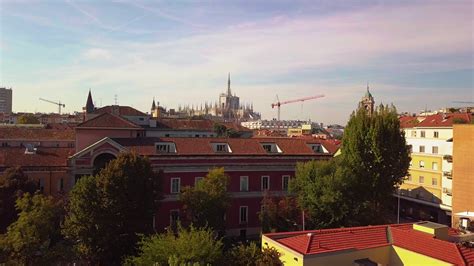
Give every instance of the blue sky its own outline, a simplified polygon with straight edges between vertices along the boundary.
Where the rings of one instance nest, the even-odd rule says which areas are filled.
[[[64,102],[66,112],[81,111],[90,87],[97,105],[112,105],[116,94],[120,105],[129,105],[147,112],[154,96],[164,106],[171,108],[186,104],[198,104],[217,100],[218,93],[225,91],[227,75],[231,71],[233,91],[245,102],[253,102],[255,109],[268,119],[275,117],[277,112],[269,107],[278,94],[281,100],[325,93],[326,98],[282,107],[282,119],[307,119],[327,123],[344,123],[364,92],[367,80],[377,102],[394,103],[400,111],[416,112],[424,108],[434,109],[455,105],[452,101],[474,101],[473,76],[473,1],[361,1],[154,1],[83,1],[75,0],[33,1],[18,1],[2,0],[0,6],[0,86],[12,87],[14,91],[14,111],[34,111],[55,112],[57,107],[37,100],[41,97]]]

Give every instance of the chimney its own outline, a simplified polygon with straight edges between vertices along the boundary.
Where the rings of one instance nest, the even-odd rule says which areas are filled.
[[[448,241],[448,230],[449,228],[445,225],[440,224],[432,222],[418,222],[420,223],[413,224],[413,229],[419,231],[433,235],[436,239]]]

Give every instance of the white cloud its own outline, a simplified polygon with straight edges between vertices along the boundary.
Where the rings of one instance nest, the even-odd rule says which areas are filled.
[[[47,70],[40,74],[45,78],[40,84],[51,89],[72,88],[85,92],[90,86],[101,97],[111,99],[117,91],[124,95],[120,103],[133,105],[146,111],[152,96],[157,96],[160,101],[169,107],[176,107],[181,103],[199,103],[217,98],[217,94],[224,90],[227,71],[234,73],[233,85],[243,101],[253,101],[257,109],[269,116],[273,113],[269,106],[278,92],[282,99],[322,93],[326,93],[329,97],[303,105],[310,114],[327,114],[327,118],[319,120],[326,122],[330,119],[343,122],[355,106],[363,89],[364,80],[338,87],[322,80],[320,84],[276,83],[271,81],[281,76],[307,69],[335,69],[340,67],[353,68],[374,64],[374,60],[384,58],[378,67],[409,69],[414,72],[435,71],[468,67],[465,62],[418,62],[416,58],[427,56],[447,56],[458,53],[472,53],[472,15],[469,8],[459,2],[439,3],[431,2],[425,5],[399,6],[388,9],[383,6],[321,17],[300,17],[296,18],[278,17],[263,21],[255,21],[232,26],[220,31],[202,33],[170,41],[158,41],[140,42],[133,40],[122,42],[110,39],[88,40],[90,48],[84,51],[76,63],[56,71]],[[238,80],[244,77],[269,81],[264,85],[241,85]],[[294,107],[288,107],[293,114],[297,112]],[[406,59],[398,59],[397,55],[403,55]],[[384,84],[385,88],[395,88],[388,84]],[[345,107],[335,110],[343,102]],[[80,110],[81,100],[75,110]],[[50,73],[55,73],[53,80]],[[334,115],[335,111],[342,114]]]

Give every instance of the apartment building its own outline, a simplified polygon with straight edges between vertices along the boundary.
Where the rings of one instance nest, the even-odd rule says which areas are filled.
[[[423,117],[414,117],[401,119],[401,124],[405,134],[407,144],[411,146],[411,161],[409,170],[409,174],[401,188],[400,192],[401,202],[401,209],[402,215],[411,216],[417,219],[429,220],[446,224],[451,224],[452,207],[453,151],[453,125],[457,123],[468,123],[472,120],[471,114],[465,113],[453,113],[447,114],[441,113]]]

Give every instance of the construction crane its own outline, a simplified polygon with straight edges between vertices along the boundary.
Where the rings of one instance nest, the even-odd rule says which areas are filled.
[[[281,105],[298,102],[303,102],[309,100],[311,100],[324,97],[324,95],[318,95],[306,97],[290,100],[280,102],[280,101],[277,94],[277,102],[271,104],[272,108],[278,107],[278,122],[280,119],[280,109]]]
[[[39,100],[44,101],[49,103],[54,104],[58,106],[58,113],[61,114],[61,110],[62,106],[64,109],[65,105],[66,104],[62,104],[59,100],[59,102],[54,102],[46,99],[40,98],[39,99]]]

